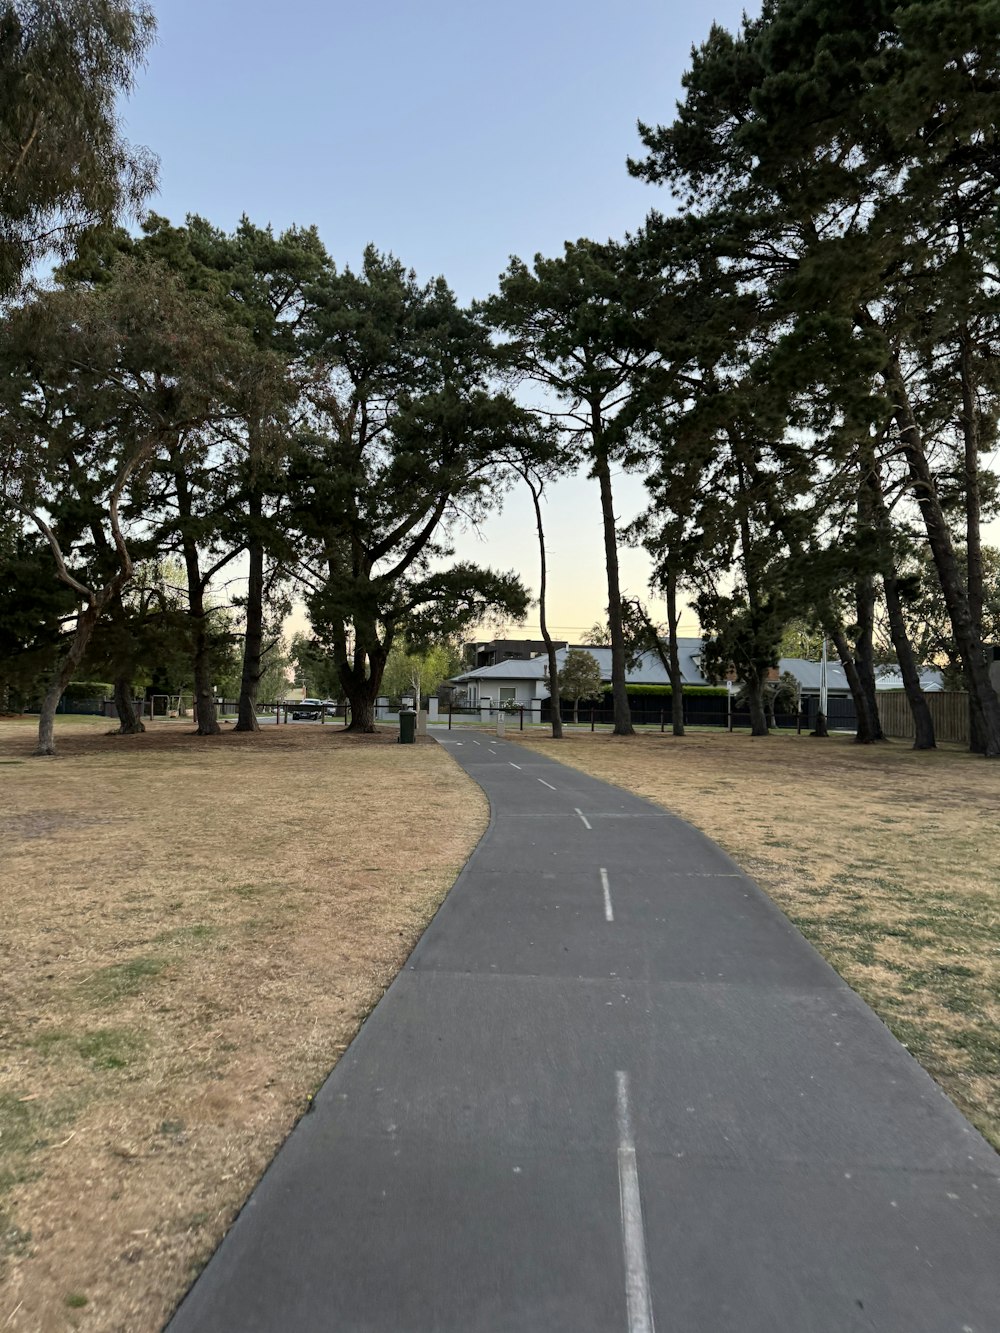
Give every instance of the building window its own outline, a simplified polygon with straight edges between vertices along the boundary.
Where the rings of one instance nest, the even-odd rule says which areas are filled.
[[[499,701],[501,705],[508,703],[512,703],[516,702],[516,687],[499,687]]]

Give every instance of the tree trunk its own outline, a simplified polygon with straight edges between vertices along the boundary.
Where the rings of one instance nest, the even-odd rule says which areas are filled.
[[[573,700],[573,720],[574,724],[578,724],[579,720],[578,714],[580,701],[578,698]]]
[[[210,649],[205,598],[207,578],[202,575],[197,544],[189,526],[193,510],[189,486],[183,464],[178,458],[172,457],[179,517],[184,521],[181,544],[188,589],[188,615],[194,626],[193,676],[194,680],[194,711],[198,735],[219,735],[221,731],[217,718],[212,687]]]
[[[861,689],[864,695],[868,734],[863,742],[860,730],[856,738],[857,743],[881,741],[884,737],[878,712],[873,648],[874,616],[876,593],[874,577],[865,574],[856,584],[856,599],[858,632],[854,653],[854,660]]]
[[[981,532],[980,438],[978,406],[976,400],[976,380],[972,349],[972,340],[967,324],[960,327],[960,372],[963,404],[961,418],[964,447],[964,475],[966,508],[967,582],[969,611],[975,637],[982,640],[984,593],[984,577]],[[986,754],[986,737],[980,709],[975,707],[970,691],[969,706],[970,751],[981,754]]]
[[[762,675],[757,669],[751,669],[747,674],[745,685],[750,715],[752,736],[768,736],[769,732],[763,697],[763,682],[766,677],[766,672]]]
[[[57,707],[68,682],[63,682],[60,673],[50,684],[44,695],[40,712],[37,744],[33,753],[37,756],[51,756],[55,754],[54,729],[54,721]]]
[[[198,735],[217,735],[222,732],[217,719],[217,713],[212,686],[211,665],[205,620],[203,616],[197,623],[195,638],[195,651],[193,663],[194,685],[194,708]]]
[[[541,634],[546,647],[550,688],[550,709],[552,738],[561,739],[563,734],[556,650],[547,627],[546,613],[547,567],[542,516],[540,504],[540,492],[527,473],[521,473],[531,492],[535,512],[540,558],[539,621]]]
[[[346,637],[341,652],[335,647],[341,684],[349,702],[351,719],[346,731],[354,733],[375,733],[377,729],[375,722],[376,703],[391,642],[388,646],[367,650],[356,645],[353,664],[346,659]]]
[[[38,741],[33,753],[37,756],[51,756],[55,754],[54,731],[54,719],[59,702],[78,665],[82,659],[105,602],[101,596],[92,597],[91,601],[78,605],[77,622],[65,657],[55,672],[45,692],[39,718]]]
[[[136,712],[132,695],[132,679],[130,674],[117,674],[114,681],[114,697],[120,725],[114,734],[131,735],[143,733],[145,729],[143,722]]]
[[[828,633],[834,644],[849,684],[857,716],[856,744],[871,744],[877,740],[875,721],[871,714],[872,703],[861,679],[849,641],[841,624],[835,620],[829,624]]]
[[[374,733],[378,730],[375,724],[376,694],[369,689],[367,683],[362,686],[345,686],[350,708],[350,723],[344,730],[354,733]]]
[[[1000,758],[1000,703],[991,683],[983,645],[972,616],[967,589],[963,585],[961,571],[916,420],[913,414],[896,358],[882,374],[894,400],[894,415],[907,464],[914,497],[921,512],[962,664],[985,755]]]
[[[614,713],[614,734],[626,736],[635,734],[632,724],[626,684],[626,654],[624,640],[616,530],[609,462],[601,440],[600,409],[592,404],[592,415],[595,446],[593,468],[600,485],[608,590],[608,619],[612,654],[612,689]]]
[[[678,636],[679,614],[677,610],[677,582],[676,573],[672,567],[668,567],[666,574],[665,589],[668,625],[668,674],[671,686],[672,732],[673,736],[685,736],[684,720],[683,680],[679,659]]]
[[[257,693],[262,671],[263,631],[264,547],[259,536],[254,536],[248,544],[249,566],[243,660],[237,722],[234,731],[251,732],[260,730],[256,712]],[[260,509],[259,497],[254,497],[256,510]],[[250,516],[259,520],[259,512]]]
[[[883,586],[891,637],[915,729],[914,749],[923,750],[937,748],[933,722],[926,697],[921,687],[919,671],[906,629],[904,614],[895,573],[883,576]]]
[[[937,748],[932,717],[920,681],[919,671],[907,631],[895,564],[890,513],[886,504],[879,471],[873,460],[869,479],[869,495],[872,517],[880,538],[884,567],[882,581],[891,637],[914,724],[915,734],[914,748],[922,750]]]

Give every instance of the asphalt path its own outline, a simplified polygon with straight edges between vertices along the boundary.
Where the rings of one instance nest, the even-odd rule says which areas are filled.
[[[431,1333],[654,1333],[996,1333],[1000,1328],[1000,1159],[879,1021],[732,860],[695,829],[637,797],[481,732],[437,735],[490,798],[491,826],[420,943],[289,1139],[170,1325],[170,1333]]]

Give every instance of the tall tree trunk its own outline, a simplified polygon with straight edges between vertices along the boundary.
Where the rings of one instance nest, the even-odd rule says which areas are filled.
[[[672,732],[673,736],[685,736],[684,719],[683,679],[680,666],[678,640],[679,613],[677,609],[677,581],[676,572],[672,565],[667,565],[665,581],[665,594],[667,610],[668,632],[668,674],[671,684]]]
[[[971,704],[977,715],[977,722],[984,745],[983,753],[988,757],[1000,757],[1000,701],[991,684],[982,641],[972,616],[967,589],[963,586],[962,573],[923,444],[922,436],[911,407],[898,361],[894,358],[883,374],[887,388],[893,396],[894,413],[915,499],[921,512],[966,679]]]
[[[179,517],[183,523],[181,545],[188,590],[188,615],[194,626],[193,660],[192,664],[194,680],[194,709],[198,735],[217,735],[222,732],[218,723],[211,677],[211,660],[206,603],[206,578],[202,575],[198,548],[190,526],[193,509],[184,461],[178,453],[171,456]]]
[[[198,735],[217,735],[222,732],[217,719],[217,712],[212,685],[211,657],[208,639],[206,618],[203,613],[200,618],[196,618],[195,641],[193,664],[194,686],[194,708]]]
[[[752,736],[769,736],[769,731],[763,697],[763,688],[766,677],[766,671],[762,674],[758,668],[752,668],[748,671],[746,681],[744,682],[748,701]]]
[[[914,722],[915,739],[913,748],[919,750],[936,749],[936,740],[932,718],[927,700],[921,686],[919,670],[906,629],[905,619],[896,574],[883,575],[883,586],[891,637],[908,702]]]
[[[367,650],[356,643],[353,662],[346,660],[346,636],[342,641],[342,652],[335,646],[341,683],[349,702],[351,719],[346,731],[354,733],[376,733],[376,703],[391,643]]]
[[[856,743],[865,744],[874,743],[878,738],[877,716],[872,717],[873,702],[862,681],[849,640],[840,622],[831,618],[828,627],[828,636],[833,642],[848,681],[857,717]]]
[[[234,729],[239,732],[251,732],[260,730],[256,712],[257,692],[262,673],[263,632],[264,547],[260,536],[252,536],[248,544],[249,565],[243,659],[237,724]],[[252,506],[258,512],[250,514],[253,521],[259,521],[261,505],[259,496],[253,496]]]
[[[873,643],[876,590],[873,576],[866,574],[855,585],[858,631],[854,653],[854,660],[861,689],[865,699],[868,735],[862,740],[860,729],[855,741],[862,743],[881,741],[884,737],[878,712]]]
[[[140,717],[136,715],[133,698],[132,680],[134,672],[134,662],[131,651],[125,648],[116,664],[117,668],[114,673],[113,692],[120,726],[114,734],[125,735],[139,734],[146,731]],[[120,641],[124,644],[130,644],[132,640],[128,624],[129,616],[120,590],[112,596],[109,603],[109,615],[117,630]],[[96,539],[101,530],[95,526],[94,531]]]
[[[83,656],[103,607],[102,599],[93,596],[89,601],[79,604],[76,625],[66,655],[54,672],[43,698],[40,712],[37,744],[33,753],[37,756],[51,756],[56,753],[54,738],[54,721],[57,707]]]
[[[344,730],[354,733],[375,733],[377,729],[375,724],[376,696],[366,686],[356,687],[345,687],[350,709],[350,722]]]
[[[132,677],[130,671],[116,674],[114,681],[114,696],[119,723],[116,734],[131,735],[143,733],[145,729],[143,722],[136,712],[133,697]]]
[[[527,472],[521,473],[531,493],[535,512],[540,560],[539,621],[540,630],[546,649],[550,687],[551,730],[553,739],[561,739],[563,735],[557,656],[555,646],[547,628],[546,609],[547,577],[547,564],[540,499],[540,491]]]
[[[873,514],[883,550],[884,570],[882,581],[891,637],[914,724],[915,739],[913,748],[920,750],[937,748],[933,722],[925,694],[922,690],[918,666],[907,631],[893,550],[891,519],[884,495],[879,472],[873,467],[870,477],[869,488]]]
[[[634,735],[626,682],[626,656],[622,614],[617,539],[609,461],[603,445],[600,406],[592,403],[592,431],[594,440],[593,469],[600,486],[608,591],[608,619],[611,642],[612,670],[612,689],[614,713],[614,735]]]
[[[964,479],[966,518],[967,582],[970,618],[975,636],[981,642],[983,629],[984,576],[981,535],[980,428],[975,371],[971,333],[966,323],[960,326],[960,375],[962,390],[962,407],[961,420],[964,448]],[[974,707],[970,692],[969,709],[970,751],[986,754],[986,737],[980,710]]]

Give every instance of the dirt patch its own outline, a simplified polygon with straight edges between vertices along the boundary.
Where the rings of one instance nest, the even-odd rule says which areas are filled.
[[[59,723],[57,759],[27,759],[35,737],[22,723],[0,723],[0,759],[25,759],[0,777],[0,825],[4,830],[5,923],[0,959],[0,1328],[153,1331],[161,1324],[219,1241],[269,1159],[406,957],[487,824],[483,795],[432,740],[400,747],[393,730],[362,738],[318,723],[199,739],[186,723],[158,723],[142,737],[111,737],[93,726]]]
[[[684,817],[717,841],[752,875],[939,1082],[970,1120],[1000,1149],[1000,766],[951,747],[919,754],[900,741],[867,748],[841,737],[822,740],[783,734],[765,738],[699,733],[687,737],[582,735],[562,739],[511,736],[524,745],[639,794]]]

